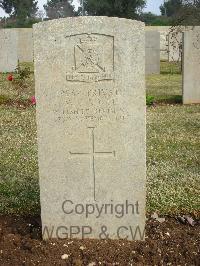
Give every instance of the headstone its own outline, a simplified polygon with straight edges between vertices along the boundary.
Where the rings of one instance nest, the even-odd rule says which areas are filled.
[[[183,46],[183,103],[186,104],[191,104],[200,103],[200,49],[200,27],[198,26],[193,29],[194,30],[189,30],[185,32],[184,31]]]
[[[146,51],[145,58],[145,71],[146,75],[151,74],[160,74],[160,33],[156,31],[146,31],[145,34],[145,53]]]
[[[161,49],[160,59],[163,61],[167,61],[168,59],[169,48],[168,45],[169,32],[169,28],[167,27],[163,30],[158,31],[160,32],[160,51]]]
[[[172,30],[170,31],[168,40],[169,44],[168,43],[169,51],[169,62],[180,62],[182,58],[182,31],[179,31],[178,28],[172,28]]]
[[[168,59],[168,36],[170,31],[170,27],[168,26],[148,26],[144,28],[147,30],[145,31],[156,31],[160,33],[160,60],[163,61],[167,61]]]
[[[41,205],[41,214],[44,239],[53,238],[92,238],[103,239],[108,238],[115,239],[122,238],[130,240],[137,239],[144,239],[145,211],[145,103],[144,23],[123,19],[103,17],[77,17],[49,21],[34,25],[34,45],[37,111]]]
[[[19,62],[32,62],[33,60],[33,32],[32,28],[20,28],[15,30],[18,32],[18,56]]]
[[[17,52],[17,39],[18,37],[16,31],[12,29],[0,29],[0,72],[14,72],[17,67],[18,63]]]

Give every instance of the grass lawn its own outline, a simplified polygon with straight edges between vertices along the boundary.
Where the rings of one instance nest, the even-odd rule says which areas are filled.
[[[200,105],[182,106],[184,105],[173,103],[180,103],[181,99],[181,78],[179,66],[162,62],[161,67],[161,75],[152,75],[147,77],[147,95],[153,96],[156,104],[147,108],[147,212],[157,211],[162,214],[192,213],[200,217],[200,115]],[[40,210],[39,198],[36,133],[35,112],[35,107],[29,103],[29,99],[34,93],[34,79],[32,73],[29,79],[26,80],[26,88],[19,91],[12,85],[13,83],[6,80],[7,74],[0,74],[0,113],[1,133],[0,146],[1,150],[0,161],[0,213],[35,214],[39,214]]]
[[[172,63],[170,64],[166,62],[161,62],[161,75],[149,75],[146,80],[147,91],[147,95],[153,96],[154,97],[154,101],[158,103],[173,103],[171,104],[178,103],[182,103],[182,78],[180,70],[180,66],[176,63]]]

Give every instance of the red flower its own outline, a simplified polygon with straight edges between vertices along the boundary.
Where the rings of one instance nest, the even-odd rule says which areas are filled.
[[[36,99],[34,95],[33,97],[32,95],[31,100],[32,105],[36,105]]]
[[[11,74],[7,76],[7,80],[9,81],[13,81],[13,75]]]

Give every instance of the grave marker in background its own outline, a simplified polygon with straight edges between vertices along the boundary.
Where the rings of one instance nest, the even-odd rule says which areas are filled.
[[[160,74],[160,33],[156,31],[146,31],[145,34],[145,64],[146,68],[145,71],[146,75],[149,74]]]
[[[17,67],[18,63],[17,48],[18,37],[17,32],[13,29],[0,29],[0,72],[14,72]]]
[[[18,32],[18,56],[19,62],[33,62],[33,32],[32,28],[20,28],[15,30]]]
[[[186,104],[200,103],[200,27],[196,26],[193,30],[189,30],[185,32],[184,31],[183,44],[183,103]]]
[[[169,50],[169,62],[180,62],[182,59],[182,36],[183,32],[179,29],[179,30],[175,28],[172,28],[169,34],[169,39],[168,37],[169,46],[168,44]]]
[[[166,61],[168,60],[168,54],[169,50],[168,45],[168,37],[170,30],[171,27],[169,26],[146,26],[145,29],[147,31],[156,31],[160,33],[160,60],[163,61],[163,60]]]

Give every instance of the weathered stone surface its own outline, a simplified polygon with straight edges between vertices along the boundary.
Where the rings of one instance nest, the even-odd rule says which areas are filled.
[[[200,26],[196,27],[192,30],[188,30],[182,34],[184,34],[184,35],[183,42],[184,40],[183,49],[183,103],[186,104],[200,103],[200,49]]]
[[[182,36],[183,32],[180,30],[179,32],[178,28],[172,28],[168,36],[168,40],[169,44],[168,43],[169,53],[169,62],[180,62],[182,59]]]
[[[18,36],[15,30],[13,29],[0,29],[0,72],[14,72],[17,67],[18,62],[17,53],[17,46]]]
[[[32,62],[33,60],[33,32],[32,28],[20,28],[15,30],[18,32],[18,56],[19,62]]]
[[[50,237],[105,238],[114,238],[141,239],[139,231],[143,234],[145,223],[145,178],[146,174],[145,157],[145,67],[144,56],[145,48],[144,43],[145,35],[144,26],[141,22],[123,19],[103,17],[80,17],[55,20],[41,23],[34,25],[34,44],[38,134],[41,204],[43,235],[45,239]]]
[[[146,50],[145,59],[145,72],[147,75],[150,74],[159,74],[160,72],[160,33],[156,31],[146,31],[145,34],[145,52]]]

